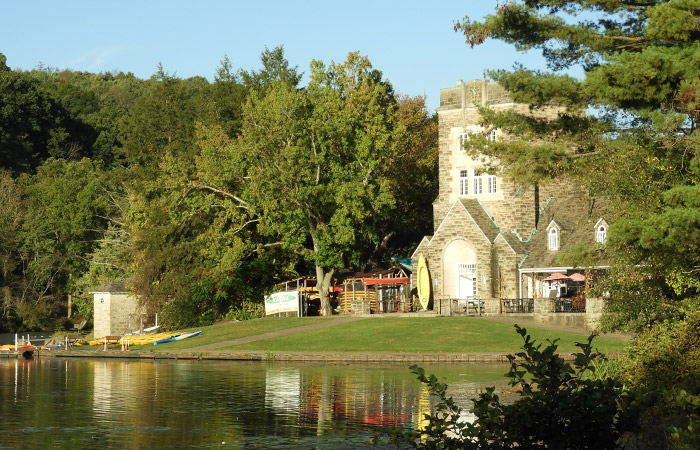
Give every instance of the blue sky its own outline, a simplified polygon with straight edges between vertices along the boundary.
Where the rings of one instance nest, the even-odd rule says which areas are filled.
[[[116,2],[93,0],[0,1],[0,49],[11,68],[29,70],[41,64],[59,69],[99,72],[115,70],[134,73],[138,77],[147,78],[154,73],[160,61],[167,72],[184,78],[200,74],[211,81],[220,62],[227,54],[235,68],[258,69],[260,52],[266,47],[284,46],[286,57],[303,72],[307,72],[311,60],[318,59],[327,63],[343,61],[349,52],[357,50],[368,57],[401,94],[426,95],[429,109],[434,110],[439,104],[439,88],[455,86],[458,79],[468,80],[481,77],[485,69],[511,68],[516,60],[531,68],[545,68],[539,54],[522,54],[499,42],[490,41],[474,50],[465,44],[463,37],[453,31],[454,21],[466,16],[479,18],[494,11],[496,0],[462,0],[406,1],[356,0],[351,2],[299,0],[257,2],[212,0],[183,1],[179,0],[123,0]]]

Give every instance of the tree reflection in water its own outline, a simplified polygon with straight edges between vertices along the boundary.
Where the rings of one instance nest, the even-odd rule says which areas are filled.
[[[431,401],[420,382],[404,366],[313,365],[272,363],[78,360],[48,358],[31,361],[0,359],[0,448],[38,448],[61,447],[84,448],[206,448],[222,446],[232,448],[371,448],[370,439],[383,429],[402,423],[419,427]],[[462,366],[428,368],[450,383],[450,389],[464,405],[485,386],[504,382],[505,365]]]

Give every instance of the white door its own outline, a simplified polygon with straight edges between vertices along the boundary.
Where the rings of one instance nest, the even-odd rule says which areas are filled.
[[[476,263],[457,263],[457,298],[462,299],[473,298],[475,295]]]

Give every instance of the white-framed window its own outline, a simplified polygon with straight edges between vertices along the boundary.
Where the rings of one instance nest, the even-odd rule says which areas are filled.
[[[496,141],[496,129],[492,129],[486,136],[486,139],[489,141]]]
[[[551,250],[558,250],[559,244],[558,228],[553,227],[549,230],[548,235],[548,249]]]
[[[481,174],[478,170],[474,170],[473,180],[474,184],[474,188],[473,191],[474,195],[481,195],[483,190],[482,187],[482,178]]]
[[[465,152],[465,144],[466,142],[469,138],[470,133],[460,133],[458,137],[458,146],[459,152]]]
[[[495,175],[488,174],[486,175],[487,181],[487,193],[491,194],[495,194],[497,191],[497,179]]]
[[[468,185],[469,179],[468,170],[460,170],[459,175],[459,195],[462,196],[467,196],[469,192]]]
[[[606,243],[607,234],[607,230],[605,225],[599,225],[596,231],[596,242],[602,244]]]
[[[457,263],[457,274],[460,275],[476,275],[476,264],[477,263],[474,262],[470,263]]]

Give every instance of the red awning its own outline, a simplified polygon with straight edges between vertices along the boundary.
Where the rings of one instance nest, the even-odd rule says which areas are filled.
[[[410,278],[406,277],[399,277],[397,278],[384,278],[380,279],[376,278],[366,278],[362,280],[362,285],[380,285],[403,284],[410,284]]]

